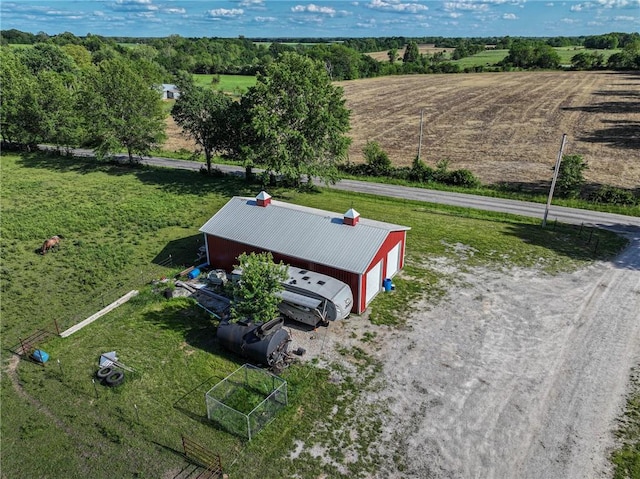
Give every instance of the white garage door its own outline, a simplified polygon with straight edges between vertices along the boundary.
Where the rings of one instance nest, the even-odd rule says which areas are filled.
[[[368,304],[375,295],[379,292],[382,287],[382,261],[381,261],[373,267],[366,275],[366,297],[365,304]]]
[[[401,243],[399,243],[387,254],[386,271],[386,278],[391,278],[398,271],[400,255],[400,249]]]

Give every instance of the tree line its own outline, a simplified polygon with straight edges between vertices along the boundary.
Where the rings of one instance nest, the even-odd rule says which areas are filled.
[[[164,70],[166,78],[181,71],[203,74],[237,74],[252,75],[265,72],[283,53],[292,52],[307,56],[324,64],[331,79],[337,81],[399,74],[454,73],[471,70],[463,68],[453,61],[476,54],[488,48],[509,49],[506,60],[488,68],[495,71],[517,69],[561,69],[560,59],[554,47],[572,45],[595,49],[623,49],[622,53],[616,53],[607,62],[601,53],[578,53],[571,66],[581,69],[598,68],[639,69],[640,33],[611,33],[604,35],[584,37],[556,37],[544,39],[507,37],[465,38],[424,37],[418,38],[394,37],[346,39],[325,39],[312,43],[304,43],[299,40],[259,42],[246,38],[187,38],[176,35],[160,38],[105,37],[89,34],[84,37],[78,37],[68,32],[51,36],[41,32],[36,35],[15,30],[2,30],[0,34],[1,44],[49,44],[65,47],[84,48],[90,52],[94,63],[118,55],[155,62]],[[454,48],[453,52],[447,55],[444,50],[428,54],[420,54],[418,46],[426,43],[433,44],[438,48]],[[379,61],[366,54],[375,51],[387,51],[389,61]],[[485,70],[484,66],[472,70]]]
[[[100,159],[125,150],[131,163],[158,147],[164,139],[166,110],[162,98],[161,83],[166,72],[160,65],[148,59],[121,54],[93,57],[89,51],[78,45],[69,44],[62,47],[44,42],[28,49],[0,48],[0,81],[3,86],[0,108],[0,127],[3,149],[35,149],[39,143],[53,144],[61,148],[84,147],[92,148]],[[297,186],[305,175],[309,185],[315,176],[332,182],[338,178],[337,164],[345,160],[350,140],[346,135],[349,128],[349,115],[341,88],[333,85],[324,64],[309,57],[285,51],[257,77],[257,83],[237,101],[220,91],[195,85],[189,72],[179,72],[174,79],[182,93],[173,106],[173,116],[180,127],[195,140],[205,155],[209,173],[214,155],[224,155],[242,161],[250,173],[252,166],[260,166],[270,178],[280,177]]]

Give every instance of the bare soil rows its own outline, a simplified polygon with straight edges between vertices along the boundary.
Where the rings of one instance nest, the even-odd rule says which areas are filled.
[[[597,72],[517,72],[503,73],[440,75],[417,75],[359,80],[337,83],[344,88],[348,108],[352,111],[350,161],[362,162],[362,149],[367,141],[377,141],[396,165],[410,165],[418,151],[420,111],[425,111],[422,159],[433,167],[438,160],[449,159],[451,168],[468,168],[488,184],[501,181],[535,183],[549,182],[563,132],[568,134],[568,142],[565,154],[581,154],[590,166],[585,175],[588,181],[626,187],[638,187],[640,183],[640,76],[632,73]]]

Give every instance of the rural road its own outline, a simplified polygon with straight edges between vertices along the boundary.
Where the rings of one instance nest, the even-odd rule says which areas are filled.
[[[467,194],[439,191],[420,188],[343,179],[334,185],[329,185],[333,189],[442,204],[513,214],[543,219],[545,204]],[[633,231],[640,226],[640,217],[634,217],[551,205],[548,216],[549,223],[555,221],[572,224],[587,224],[622,233]],[[198,171],[204,164],[194,161],[178,160],[156,157],[146,157],[141,160],[141,164],[167,168],[173,168]],[[217,164],[213,166],[225,173],[236,174],[244,174],[244,169],[238,166]],[[75,149],[74,155],[89,157],[94,156],[93,151],[85,149]],[[116,159],[126,161],[127,157],[123,155],[116,155]]]

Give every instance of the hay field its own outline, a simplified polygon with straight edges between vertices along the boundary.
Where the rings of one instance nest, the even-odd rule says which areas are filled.
[[[569,135],[564,154],[581,154],[590,166],[585,175],[588,181],[624,187],[640,187],[640,74],[605,72],[510,72],[475,74],[398,76],[341,82],[351,114],[351,135],[350,161],[362,162],[362,149],[367,141],[377,141],[396,165],[410,165],[418,152],[420,113],[424,108],[422,159],[430,166],[443,159],[450,159],[450,168],[469,168],[486,183],[505,181],[530,183],[549,182],[563,133]]]

